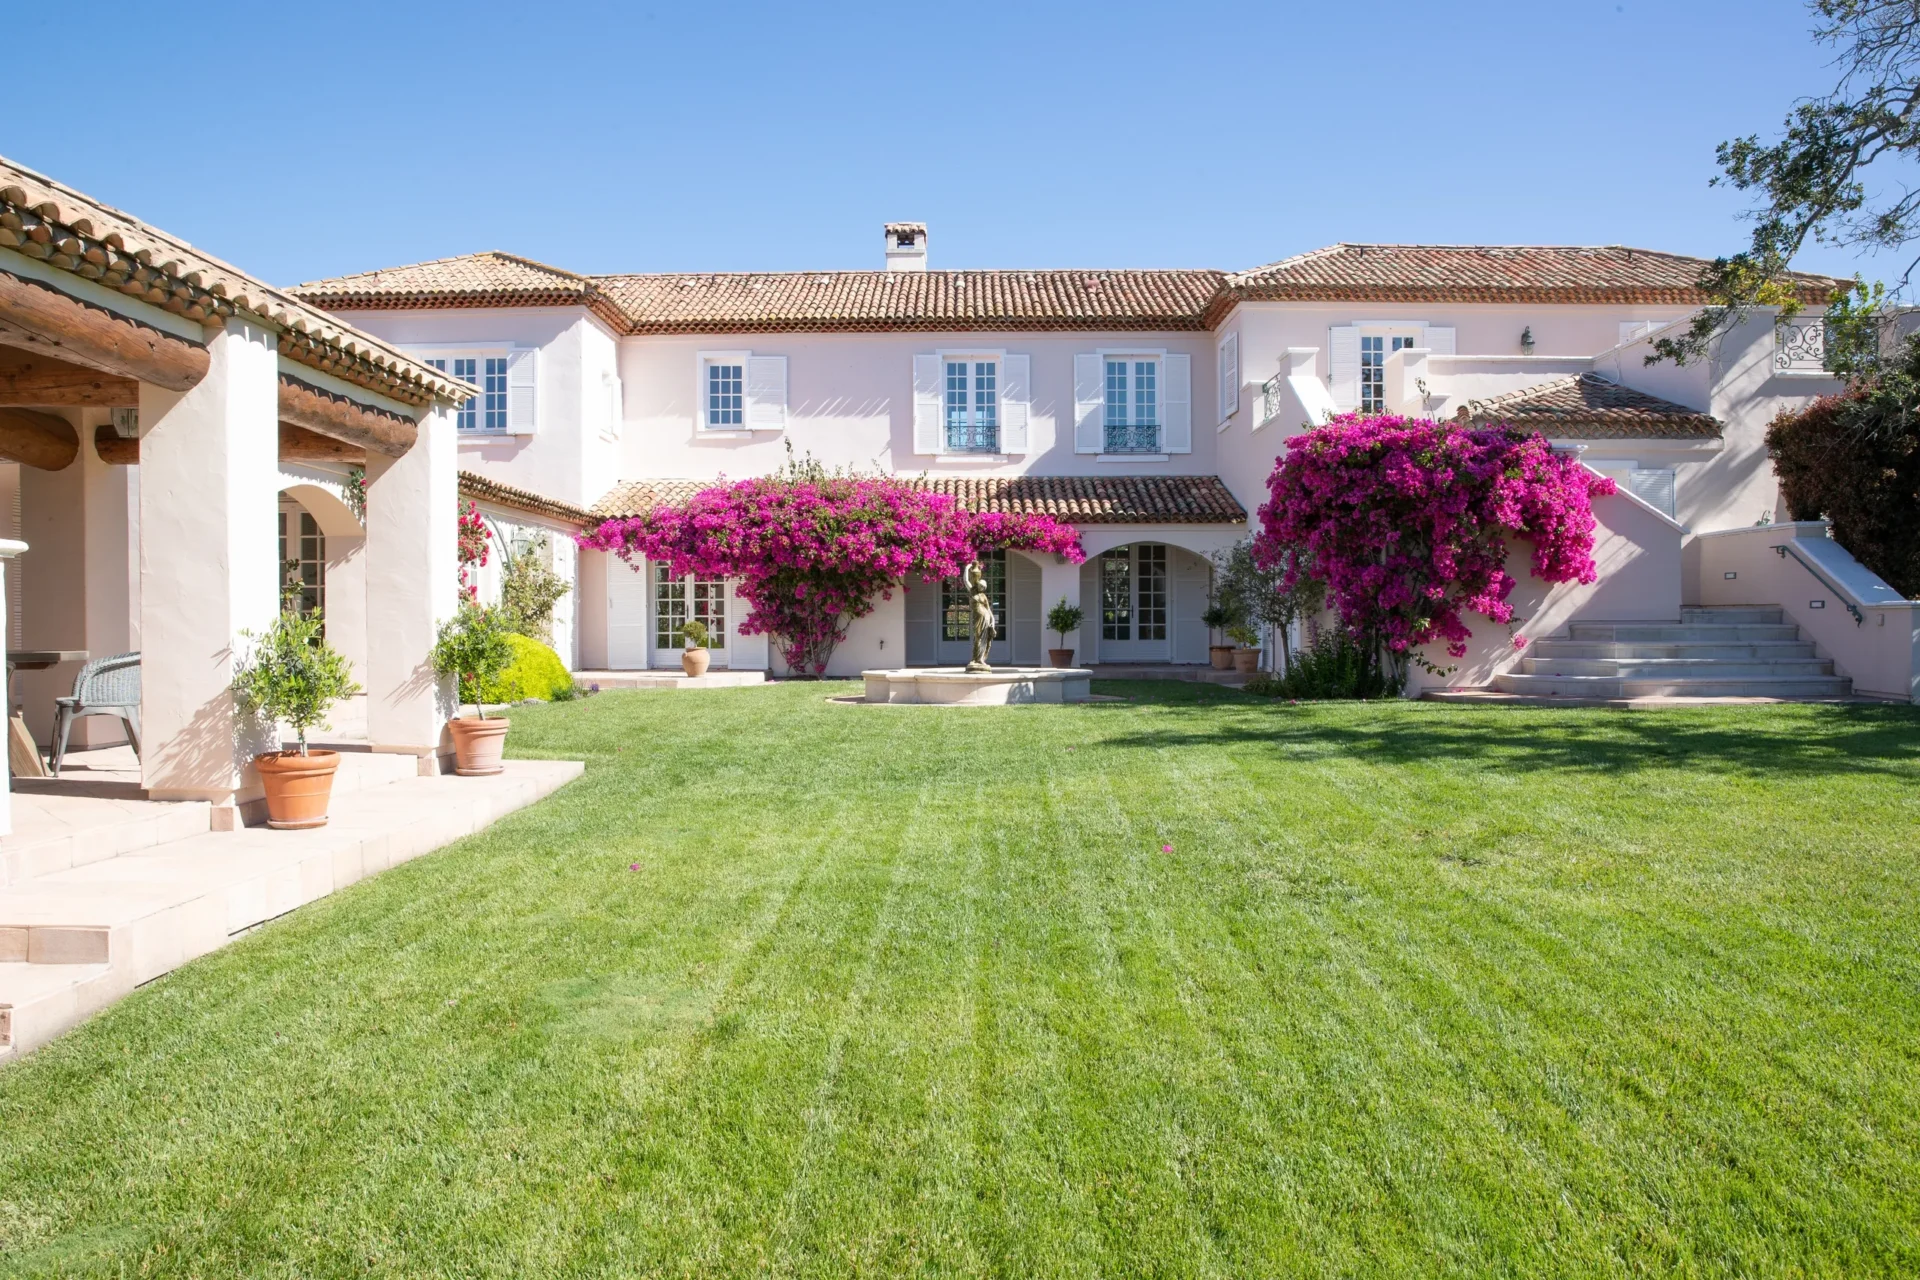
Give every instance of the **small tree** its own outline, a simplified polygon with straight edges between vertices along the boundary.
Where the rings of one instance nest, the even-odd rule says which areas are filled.
[[[480,720],[486,718],[481,694],[485,686],[495,680],[513,660],[513,650],[507,636],[513,633],[498,610],[487,608],[469,599],[462,602],[457,614],[441,625],[431,658],[436,675],[456,677],[458,698],[464,702],[469,691]]]
[[[361,693],[345,657],[323,639],[321,613],[317,609],[304,617],[296,611],[283,612],[265,633],[240,632],[250,650],[236,665],[232,687],[244,710],[278,722],[284,722],[294,728],[301,756],[308,755],[307,731],[314,726],[327,727],[326,714],[335,701]]]
[[[522,550],[504,554],[500,607],[509,625],[518,633],[546,644],[551,644],[551,624],[555,605],[571,591],[571,586],[547,565],[547,538],[542,534]]]
[[[1201,615],[1200,620],[1208,629],[1210,646],[1213,642],[1215,637],[1234,622],[1233,614],[1219,601],[1217,588],[1213,600]]]
[[[1065,649],[1065,634],[1079,630],[1084,620],[1084,612],[1080,606],[1069,604],[1063,595],[1059,602],[1049,610],[1046,622],[1047,628],[1058,635],[1060,642],[1059,647]]]
[[[688,650],[707,648],[711,638],[709,628],[697,619],[688,619],[680,629],[684,647]]]
[[[1254,540],[1249,538],[1214,556],[1216,605],[1201,617],[1203,622],[1216,615],[1222,619],[1217,625],[1232,633],[1235,627],[1270,627],[1278,634],[1281,656],[1279,671],[1284,673],[1292,664],[1290,630],[1295,624],[1318,613],[1324,607],[1325,584],[1310,573],[1310,553],[1301,548],[1288,549],[1275,556],[1271,564],[1263,565],[1254,553]]]

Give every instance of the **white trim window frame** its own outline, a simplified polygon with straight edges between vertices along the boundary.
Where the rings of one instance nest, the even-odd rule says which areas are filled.
[[[1003,407],[1005,352],[996,350],[946,350],[935,352],[940,362],[940,454],[945,455],[996,455],[1000,453]]]
[[[423,363],[475,387],[476,392],[455,409],[457,433],[466,436],[503,436],[509,434],[508,367],[514,348],[507,346],[437,347],[409,349],[409,354],[417,353]]]
[[[1385,365],[1387,356],[1393,352],[1418,346],[1422,336],[1419,326],[1362,326],[1359,336],[1359,413],[1379,414],[1386,411]]]
[[[1102,455],[1157,455],[1163,453],[1164,427],[1165,350],[1128,351],[1106,349],[1099,352],[1102,362]]]
[[[744,350],[731,351],[701,351],[697,355],[696,423],[701,432],[744,433],[749,431],[749,410],[747,390],[748,370],[751,353]]]

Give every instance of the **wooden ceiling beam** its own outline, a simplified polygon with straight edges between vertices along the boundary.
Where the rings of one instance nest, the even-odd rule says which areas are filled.
[[[329,462],[354,466],[365,466],[366,451],[337,439],[307,430],[292,423],[282,422],[278,425],[279,457],[282,462]],[[139,443],[136,438],[119,436],[112,426],[101,426],[94,432],[94,449],[102,461],[115,465],[136,465],[139,461]]]
[[[78,434],[66,420],[56,415],[20,408],[0,408],[0,458],[49,471],[59,471],[71,464],[78,454]]]
[[[121,377],[133,379],[184,392],[205,377],[210,358],[204,347],[141,325],[98,306],[89,305],[51,287],[0,271],[0,343]]]
[[[138,382],[14,347],[0,345],[0,406],[79,407],[135,407],[138,402]]]

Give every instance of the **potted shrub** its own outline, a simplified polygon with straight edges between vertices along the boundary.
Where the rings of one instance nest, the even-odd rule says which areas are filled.
[[[498,611],[468,600],[461,603],[458,613],[441,625],[432,654],[433,669],[439,676],[455,676],[458,701],[473,701],[475,717],[456,716],[450,723],[456,754],[456,775],[483,776],[503,772],[501,757],[510,722],[506,717],[486,717],[484,697],[513,659],[509,625]]]
[[[689,619],[681,629],[684,645],[681,661],[684,673],[690,677],[702,676],[708,671],[710,663],[710,652],[707,647],[710,640],[710,632],[705,624],[696,619]]]
[[[1228,628],[1228,636],[1240,646],[1232,651],[1232,665],[1235,672],[1250,673],[1257,671],[1261,651],[1258,645],[1258,636],[1251,628],[1242,623],[1236,623]]]
[[[1209,630],[1210,641],[1209,652],[1210,665],[1215,669],[1226,670],[1233,665],[1233,645],[1211,643],[1214,636],[1228,627],[1232,622],[1232,615],[1217,599],[1201,614],[1201,621]]]
[[[266,795],[269,827],[276,829],[316,828],[327,823],[331,785],[338,763],[338,752],[308,749],[307,734],[311,727],[326,727],[326,716],[333,703],[360,692],[344,656],[325,642],[319,609],[304,617],[296,612],[283,612],[265,634],[242,631],[250,650],[236,665],[232,688],[243,709],[275,724],[286,723],[297,734],[297,751],[269,751],[254,757]]]
[[[1049,649],[1049,662],[1056,668],[1072,667],[1075,654],[1074,649],[1065,647],[1065,635],[1070,632],[1077,632],[1084,620],[1083,610],[1078,605],[1070,605],[1064,596],[1049,612],[1047,619],[1047,628],[1054,631],[1059,637],[1061,647]]]

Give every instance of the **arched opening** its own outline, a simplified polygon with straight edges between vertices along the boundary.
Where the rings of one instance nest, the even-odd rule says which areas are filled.
[[[1041,571],[1037,562],[1023,553],[1000,551],[982,559],[1000,631],[989,650],[989,661],[996,665],[1032,666],[1040,664],[1042,651]],[[906,657],[907,666],[962,666],[971,658],[970,598],[957,578],[937,583],[908,582],[905,587]]]
[[[1213,568],[1206,556],[1162,541],[1135,541],[1091,554],[1081,568],[1081,601],[1087,616],[1080,633],[1086,661],[1107,664],[1199,664],[1207,662],[1208,635],[1200,617],[1207,608]]]

